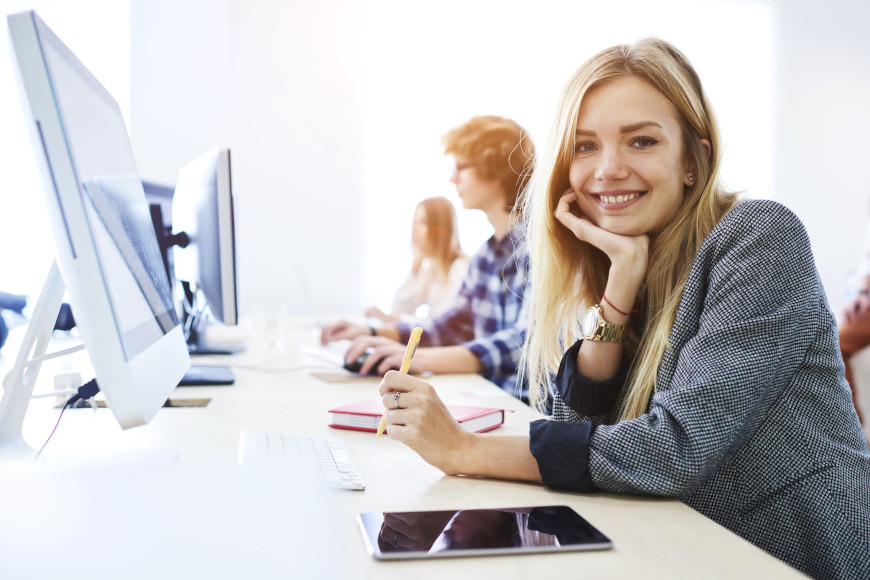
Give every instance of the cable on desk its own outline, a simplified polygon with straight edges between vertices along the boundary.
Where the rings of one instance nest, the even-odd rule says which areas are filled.
[[[70,406],[81,400],[88,400],[100,392],[96,379],[91,379],[77,389],[77,393],[72,396],[67,400],[62,409],[57,422],[48,438],[39,450],[34,458],[34,462],[38,459],[55,432],[59,424],[65,409]]]

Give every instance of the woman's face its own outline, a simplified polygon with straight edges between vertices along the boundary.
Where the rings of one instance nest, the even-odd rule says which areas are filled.
[[[658,234],[674,216],[684,201],[684,187],[692,184],[682,145],[682,135],[675,108],[654,86],[639,76],[624,76],[587,92],[580,107],[575,138],[575,153],[569,172],[570,185],[577,195],[580,211],[595,224],[610,232],[625,235]]]
[[[428,255],[430,252],[428,236],[428,225],[426,212],[423,207],[418,207],[415,212],[412,225],[412,243],[415,249],[424,255]]]

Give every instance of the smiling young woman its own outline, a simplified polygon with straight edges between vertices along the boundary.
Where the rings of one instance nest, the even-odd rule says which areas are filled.
[[[837,328],[818,276],[804,227],[791,211],[772,201],[741,201],[723,187],[718,176],[721,148],[716,122],[696,71],[677,49],[661,40],[645,39],[634,45],[608,48],[584,63],[567,84],[548,147],[540,152],[525,201],[530,257],[530,317],[523,359],[532,403],[552,417],[531,423],[528,438],[466,433],[452,420],[430,385],[416,378],[389,372],[381,385],[390,437],[405,442],[429,462],[448,473],[540,481],[557,490],[647,494],[674,497],[807,574],[820,578],[870,578],[870,455],[853,406],[837,344]],[[402,410],[393,406],[393,392],[402,392]]]

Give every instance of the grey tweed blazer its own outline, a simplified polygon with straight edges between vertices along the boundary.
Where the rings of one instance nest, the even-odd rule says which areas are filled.
[[[837,328],[816,270],[805,229],[797,217],[782,205],[769,201],[745,201],[728,213],[706,238],[696,258],[670,336],[671,349],[664,355],[648,413],[634,420],[597,425],[589,441],[588,472],[595,487],[604,491],[677,497],[691,507],[805,573],[818,578],[870,579],[870,456],[851,400],[838,343]],[[554,403],[554,420],[576,422],[590,419],[567,406],[557,392]]]

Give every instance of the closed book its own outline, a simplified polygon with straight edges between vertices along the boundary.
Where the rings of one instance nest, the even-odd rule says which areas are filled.
[[[385,408],[379,398],[371,399],[329,410],[331,417],[330,427],[365,431],[376,432]],[[504,423],[504,409],[447,404],[447,408],[456,420],[466,429],[472,432],[485,432],[496,428]]]

